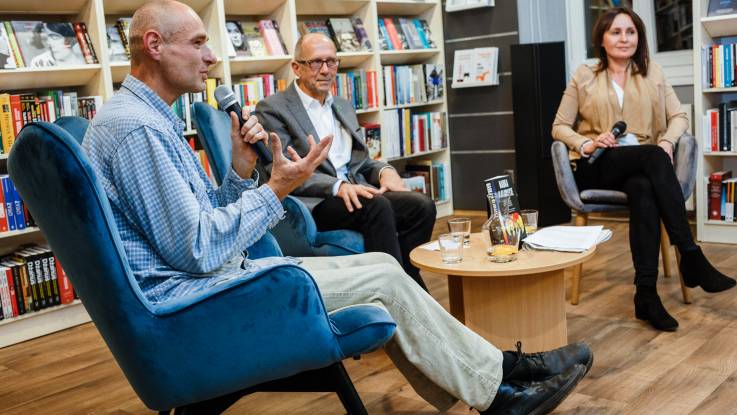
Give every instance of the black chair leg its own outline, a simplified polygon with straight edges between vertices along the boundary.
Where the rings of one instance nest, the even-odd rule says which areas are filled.
[[[346,410],[348,415],[368,415],[365,407],[342,363],[339,363],[331,366],[334,376],[336,392]]]

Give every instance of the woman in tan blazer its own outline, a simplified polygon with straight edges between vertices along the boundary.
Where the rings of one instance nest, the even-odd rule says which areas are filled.
[[[655,288],[658,274],[659,225],[662,220],[670,238],[681,254],[680,268],[686,285],[690,287],[701,286],[706,292],[718,292],[734,287],[735,280],[722,274],[711,265],[694,242],[687,219],[682,192],[672,165],[673,147],[688,127],[688,120],[672,87],[668,84],[660,67],[649,60],[644,23],[634,12],[626,8],[614,8],[601,15],[594,26],[593,42],[600,61],[596,66],[580,65],[565,91],[553,125],[552,136],[569,146],[575,180],[580,190],[595,188],[618,190],[627,193],[630,212],[629,240],[635,272],[636,293],[634,299],[636,317],[647,321],[658,330],[675,331],[679,324],[664,308]],[[627,130],[618,140],[611,132],[613,125],[620,120],[626,122]],[[589,158],[598,156],[593,163],[589,163]]]

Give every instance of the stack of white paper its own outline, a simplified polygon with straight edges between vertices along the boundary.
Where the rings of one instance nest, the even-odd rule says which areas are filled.
[[[611,231],[600,226],[551,226],[553,227],[540,228],[538,231],[524,239],[524,243],[535,249],[568,252],[582,252],[587,250],[599,243],[607,241],[612,235]]]

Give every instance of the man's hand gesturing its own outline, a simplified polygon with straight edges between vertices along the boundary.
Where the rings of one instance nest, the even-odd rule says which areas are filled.
[[[327,157],[332,141],[332,134],[321,139],[319,143],[315,143],[313,136],[308,134],[307,140],[310,150],[303,158],[290,146],[286,148],[291,160],[290,160],[283,155],[281,141],[277,134],[272,132],[269,139],[272,149],[273,159],[273,163],[271,167],[271,177],[267,184],[280,200],[284,198],[296,188],[307,180],[312,174],[315,168],[321,164]]]

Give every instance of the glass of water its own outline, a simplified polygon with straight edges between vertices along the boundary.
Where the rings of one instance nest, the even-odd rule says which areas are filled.
[[[448,264],[453,264],[460,263],[463,258],[463,233],[449,233],[440,235],[438,239],[442,262]]]
[[[471,220],[470,218],[456,218],[448,220],[448,227],[449,233],[463,233],[463,243],[465,247],[470,246]]]

